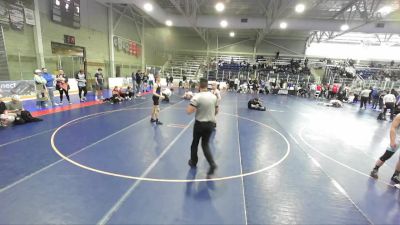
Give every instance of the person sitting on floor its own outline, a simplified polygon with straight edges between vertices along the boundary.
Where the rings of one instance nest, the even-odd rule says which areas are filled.
[[[172,91],[168,88],[166,88],[166,89],[162,91],[162,96],[163,94],[164,98],[162,101],[163,102],[169,103],[170,102],[170,98],[172,94]]]
[[[128,86],[125,93],[130,101],[131,100],[134,98],[135,98],[135,94],[133,88],[129,86]]]
[[[186,91],[182,97],[183,99],[187,100],[191,100],[193,97],[193,92],[189,91]]]
[[[15,119],[14,124],[18,125],[27,123],[32,122],[38,122],[43,121],[42,119],[33,117],[30,112],[24,109],[18,95],[13,95],[12,97],[12,101],[6,104],[7,108],[7,114],[14,117]]]
[[[323,105],[330,107],[334,107],[339,108],[343,107],[343,105],[342,101],[338,100],[332,100],[328,103],[326,103]]]
[[[119,90],[118,86],[115,86],[113,90],[112,91],[112,97],[110,99],[111,104],[117,103],[121,103],[123,99],[120,94],[120,88]]]
[[[255,98],[251,99],[248,103],[248,109],[251,109],[261,111],[266,111],[266,109],[263,105],[262,107],[261,101],[257,98]]]
[[[0,98],[0,127],[5,127],[9,125],[13,122],[15,121],[15,116],[9,114],[7,110],[6,104]]]

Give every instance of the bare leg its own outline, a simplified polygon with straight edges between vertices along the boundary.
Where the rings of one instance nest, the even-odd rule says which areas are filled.
[[[156,119],[156,106],[153,105],[151,113],[151,119],[154,120]]]

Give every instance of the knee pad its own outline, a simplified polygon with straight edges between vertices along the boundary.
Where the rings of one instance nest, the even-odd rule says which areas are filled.
[[[395,153],[387,150],[386,151],[380,158],[381,161],[384,162],[391,158],[394,154]]]

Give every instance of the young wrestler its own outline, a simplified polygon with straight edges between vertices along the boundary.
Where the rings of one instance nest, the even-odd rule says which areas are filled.
[[[162,125],[163,123],[159,121],[159,115],[160,109],[159,105],[160,103],[160,99],[163,100],[164,98],[164,97],[161,93],[161,89],[160,76],[158,73],[155,77],[155,79],[156,83],[154,84],[153,95],[152,100],[153,98],[153,106],[151,114],[151,123],[156,123],[156,125]]]

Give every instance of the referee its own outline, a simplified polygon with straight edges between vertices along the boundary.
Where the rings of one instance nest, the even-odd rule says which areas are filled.
[[[190,104],[186,110],[189,115],[195,112],[195,122],[193,134],[193,139],[191,147],[191,157],[188,163],[192,168],[196,167],[198,160],[198,155],[197,155],[200,138],[202,139],[202,143],[201,143],[205,157],[210,165],[208,176],[213,175],[217,167],[209,148],[209,140],[212,133],[215,127],[216,121],[216,115],[218,112],[218,101],[216,96],[208,91],[208,80],[204,78],[200,78],[200,93],[196,94],[192,99]]]

